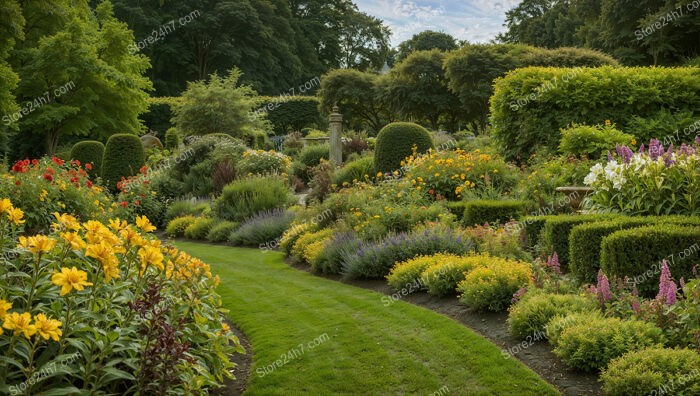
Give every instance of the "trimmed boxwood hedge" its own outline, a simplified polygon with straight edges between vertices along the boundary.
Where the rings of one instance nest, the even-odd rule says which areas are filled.
[[[108,140],[106,145],[102,163],[102,178],[105,186],[116,192],[116,184],[120,181],[122,177],[127,178],[130,176],[136,175],[145,163],[145,152],[142,143],[138,136],[131,134],[114,134]]]
[[[628,277],[636,284],[640,293],[646,296],[654,296],[658,291],[661,261],[667,259],[672,275],[676,279],[684,278],[689,279],[693,277],[692,269],[700,260],[700,249],[698,245],[700,238],[700,227],[686,227],[675,224],[663,224],[654,226],[643,227],[618,231],[603,238],[601,245],[601,268],[607,275],[621,278]]]
[[[481,225],[487,223],[504,223],[513,219],[518,220],[524,212],[526,205],[524,201],[508,200],[474,200],[465,202],[464,209],[463,221],[466,226],[477,225]]]
[[[98,141],[82,141],[75,144],[72,148],[70,154],[70,159],[79,160],[83,166],[88,163],[91,164],[92,169],[86,171],[91,177],[100,176],[101,174],[101,169],[105,148],[104,144]]]
[[[414,144],[417,148],[417,153],[423,153],[434,147],[431,137],[428,131],[418,124],[406,122],[395,122],[387,125],[378,133],[375,150],[375,170],[383,173],[396,171],[401,168],[401,163],[404,159],[412,154]]]
[[[614,219],[618,215],[602,214],[590,214],[588,215],[562,215],[542,216],[546,219],[541,231],[539,243],[545,253],[550,254],[556,251],[561,265],[568,267],[569,259],[569,235],[572,228],[580,224]]]
[[[661,138],[690,125],[700,117],[700,68],[625,67],[605,67],[576,69],[536,67],[521,68],[510,72],[504,77],[496,80],[491,101],[493,136],[502,148],[507,160],[525,160],[543,146],[555,151],[560,141],[559,130],[573,123],[598,124],[607,119],[613,121],[622,132],[633,134],[641,143],[653,137]],[[661,121],[668,119],[671,111],[685,118],[669,124]],[[650,124],[657,127],[645,129],[639,126]],[[693,135],[686,138],[690,141]]]
[[[569,246],[570,269],[580,282],[594,283],[600,266],[600,251],[601,243],[604,237],[621,230],[639,227],[655,225],[661,223],[671,223],[681,225],[695,225],[700,226],[700,218],[685,216],[652,216],[648,217],[628,217],[607,221],[583,224],[576,226],[570,231]]]
[[[461,221],[463,220],[465,208],[467,204],[467,201],[452,201],[446,203],[447,208],[450,212],[451,213],[456,216],[457,219]]]

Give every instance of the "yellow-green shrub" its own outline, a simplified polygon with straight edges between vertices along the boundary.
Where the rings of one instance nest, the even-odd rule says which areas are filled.
[[[324,229],[317,231],[304,232],[296,241],[291,251],[291,256],[300,261],[311,263],[307,258],[314,258],[319,252],[318,245],[314,246],[310,246],[313,244],[320,241],[327,242],[331,237],[333,233],[333,229]]]
[[[189,239],[201,240],[205,240],[210,230],[216,221],[211,218],[200,217],[190,224],[184,231],[184,236]]]
[[[186,229],[193,223],[198,219],[193,216],[182,216],[174,219],[167,224],[165,231],[166,235],[172,237],[183,236]]]
[[[596,310],[597,302],[587,297],[571,294],[552,294],[534,291],[529,291],[518,303],[510,307],[508,320],[509,330],[512,335],[523,338],[541,331],[544,331],[547,325],[552,318],[559,315],[564,316],[574,313]]]
[[[493,258],[487,266],[473,269],[458,286],[458,291],[462,293],[460,297],[462,302],[471,308],[477,310],[503,311],[510,305],[513,295],[519,290],[532,282],[532,270],[530,265],[524,262]]]
[[[480,254],[471,256],[455,256],[447,257],[439,262],[432,265],[424,271],[421,277],[429,294],[440,296],[452,295],[456,294],[457,285],[464,280],[467,273],[476,268],[485,266],[492,262],[495,258],[485,254]]]
[[[423,274],[425,270],[432,266],[439,266],[445,263],[451,263],[459,259],[459,255],[439,254],[424,256],[419,256],[403,262],[399,262],[395,264],[387,278],[389,285],[396,290],[400,290],[410,285],[417,286],[421,288],[425,288],[425,284],[423,280]]]

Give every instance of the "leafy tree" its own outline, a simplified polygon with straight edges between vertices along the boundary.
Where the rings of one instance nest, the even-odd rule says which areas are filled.
[[[444,51],[451,51],[458,48],[457,41],[454,37],[446,33],[427,30],[416,34],[410,39],[405,41],[399,45],[397,59],[399,61],[403,60],[415,51],[425,51],[434,49],[438,49]]]
[[[380,78],[375,74],[348,69],[338,69],[330,72],[321,78],[321,87],[318,94],[321,99],[320,107],[324,113],[329,113],[336,104],[344,115],[344,120],[349,124],[358,128],[368,127],[376,132],[389,122],[393,121],[393,117],[387,106],[381,99],[380,88],[381,90]]]
[[[341,29],[340,44],[343,55],[339,66],[345,68],[354,68],[362,71],[371,70],[377,71],[381,69],[386,61],[389,49],[389,30],[379,19],[357,11],[349,14],[343,22]]]
[[[459,97],[448,88],[442,64],[447,54],[437,49],[427,51],[415,51],[395,66],[389,73],[387,86],[382,97],[399,113],[406,117],[412,117],[419,121],[428,120],[433,130],[437,130],[441,119],[447,120],[449,131],[455,131],[461,112]]]
[[[173,108],[174,117],[172,121],[176,127],[186,135],[204,135],[216,133],[224,133],[239,138],[253,135],[258,130],[266,128],[266,121],[263,115],[258,116],[254,115],[253,111],[258,101],[256,92],[250,87],[238,85],[241,74],[240,70],[234,69],[224,78],[212,73],[208,82],[200,81],[189,83],[187,90],[183,93],[182,98]]]
[[[142,56],[129,54],[127,47],[133,40],[133,36],[124,23],[118,21],[113,17],[111,5],[108,1],[101,2],[94,11],[84,2],[73,5],[65,1],[48,1],[54,8],[30,2],[23,9],[23,15],[27,21],[25,39],[17,47],[13,61],[21,80],[16,92],[19,101],[28,111],[19,122],[21,133],[16,141],[35,141],[38,137],[44,141],[46,152],[54,154],[61,136],[89,136],[96,139],[103,139],[117,132],[139,133],[143,128],[137,116],[147,110],[147,91],[151,89],[150,81],[143,75],[149,66],[148,59]],[[40,155],[35,149],[27,154]]]
[[[12,92],[16,88],[19,78],[7,61],[10,52],[18,40],[22,40],[24,36],[24,20],[19,3],[15,0],[0,0],[0,112],[3,116],[0,126],[0,160],[2,160],[7,152],[9,136],[11,132],[15,131],[16,124],[13,123],[10,115],[18,111],[19,108],[15,102],[15,98]]]

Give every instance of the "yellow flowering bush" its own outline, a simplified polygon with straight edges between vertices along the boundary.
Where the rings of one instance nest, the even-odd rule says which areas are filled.
[[[430,151],[426,154],[418,156],[414,154],[401,163],[407,169],[406,178],[414,188],[435,199],[460,200],[468,191],[474,191],[478,194],[483,191],[491,189],[503,193],[508,193],[515,185],[518,179],[517,170],[497,156],[480,152],[479,150],[468,152],[459,149],[454,151]]]
[[[474,269],[468,273],[463,281],[458,284],[457,288],[461,295],[461,301],[471,308],[477,310],[489,310],[498,312],[507,309],[511,303],[514,293],[532,283],[533,273],[530,264],[520,261],[491,257],[487,265]]]
[[[55,213],[48,233],[24,236],[21,216],[12,214],[15,209],[11,201],[0,198],[0,346],[3,362],[0,371],[0,392],[36,394],[49,391],[53,394],[132,394],[138,391],[148,394],[165,391],[177,394],[190,394],[217,387],[231,376],[229,355],[242,350],[238,340],[222,323],[220,298],[214,290],[220,281],[212,275],[208,265],[170,246],[165,246],[151,233],[155,228],[146,217],[138,217],[135,225],[115,218],[106,224],[96,220],[80,221],[75,216]],[[46,369],[57,362],[65,362],[69,355],[71,363],[49,376]]]
[[[237,170],[240,175],[258,175],[274,173],[281,174],[289,173],[288,172],[292,162],[290,157],[281,153],[271,150],[267,151],[261,150],[249,150],[243,152],[243,157],[236,164]]]
[[[333,231],[332,229],[324,229],[317,231],[312,231],[304,233],[297,239],[291,251],[291,256],[300,261],[307,263],[311,263],[321,252],[326,242],[332,237]]]

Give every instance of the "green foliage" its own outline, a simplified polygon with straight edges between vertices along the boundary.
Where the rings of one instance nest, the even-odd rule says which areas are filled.
[[[208,214],[211,211],[210,204],[205,202],[199,203],[188,200],[183,200],[179,201],[175,201],[169,205],[165,215],[165,221],[168,222],[178,217],[182,217],[187,215],[200,216]]]
[[[298,159],[304,166],[309,167],[314,167],[320,164],[322,159],[329,160],[329,144],[322,144],[320,145],[310,145],[303,148],[299,155]]]
[[[568,266],[569,260],[569,236],[572,228],[577,225],[585,223],[606,220],[615,218],[615,215],[604,215],[593,214],[589,215],[562,215],[546,216],[545,223],[541,230],[540,251],[546,255],[550,255],[555,252],[557,253],[561,266],[564,267]]]
[[[437,50],[446,52],[454,50],[458,48],[456,39],[452,36],[446,33],[429,30],[426,30],[419,33],[415,34],[409,39],[399,44],[397,58],[398,61],[402,61],[416,51],[428,51],[436,49]]]
[[[691,112],[696,119],[700,116],[698,112],[700,105],[700,70],[695,68],[622,68],[605,66],[600,68],[581,69],[543,68],[531,67],[519,69],[496,81],[493,96],[491,100],[493,135],[507,159],[527,160],[538,148],[545,147],[554,150],[560,143],[560,133],[552,133],[573,123],[595,125],[606,119],[616,123],[621,131],[635,135],[639,141],[646,141],[653,137],[663,137],[667,134],[662,131],[652,131],[653,135],[644,135],[631,127],[633,122],[639,125],[639,117],[652,118],[662,109],[671,109],[675,112]]]
[[[532,269],[528,263],[498,258],[494,258],[485,266],[476,268],[466,274],[465,278],[457,287],[462,302],[470,308],[477,311],[490,311],[499,312],[508,308],[512,301],[513,295],[519,290],[529,285],[532,281]]]
[[[569,186],[583,186],[585,177],[589,174],[593,162],[587,159],[579,159],[572,157],[554,157],[540,162],[535,158],[529,174],[521,180],[517,190],[523,197],[529,201],[537,203],[540,213],[545,214],[557,214],[570,212],[571,208],[564,195],[556,191],[556,187]]]
[[[252,216],[262,211],[270,209],[282,208],[289,204],[291,199],[290,192],[284,180],[278,177],[272,176],[263,176],[259,177],[253,177],[237,180],[228,185],[224,188],[220,197],[215,201],[213,206],[218,218],[225,220],[236,221],[240,221]]]
[[[241,224],[236,230],[232,231],[228,239],[232,243],[237,245],[252,246],[256,246],[271,242],[279,239],[294,219],[294,214],[283,209],[277,209],[275,210],[266,210],[256,214],[252,217]]]
[[[593,159],[597,159],[604,155],[607,151],[614,151],[617,145],[629,146],[635,138],[631,135],[623,133],[610,125],[603,126],[599,125],[595,126],[591,126],[575,124],[567,128],[561,130],[561,139],[559,149],[564,155],[571,155]]]
[[[101,176],[101,169],[105,147],[100,141],[82,141],[75,144],[70,151],[70,159],[79,160],[83,166],[89,163],[92,169],[86,171],[93,178]]]
[[[528,216],[523,218],[521,222],[527,242],[527,246],[533,248],[540,243],[542,229],[543,229],[549,217],[550,216]]]
[[[386,277],[388,285],[397,291],[407,288],[417,290],[424,289],[426,285],[422,284],[421,277],[424,271],[430,266],[439,262],[443,255],[438,254],[430,256],[419,256],[408,260],[404,262],[397,262]]]
[[[228,134],[237,138],[245,138],[253,136],[256,131],[266,129],[266,121],[262,115],[258,114],[254,117],[250,116],[257,102],[257,94],[250,87],[238,85],[241,74],[240,70],[234,69],[224,78],[215,74],[211,75],[208,82],[203,81],[189,82],[187,90],[182,94],[182,100],[176,104],[173,110],[174,115],[173,120],[174,126],[186,135],[205,135],[219,133]]]
[[[598,306],[596,301],[588,297],[569,294],[553,294],[544,292],[540,292],[536,291],[530,291],[509,309],[508,324],[510,333],[513,335],[523,339],[529,336],[534,336],[540,332],[545,332],[546,337],[548,335],[547,326],[551,319],[557,316],[565,317],[571,314],[595,310]]]
[[[357,129],[370,129],[376,132],[386,125],[392,119],[387,105],[381,100],[380,95],[381,90],[377,75],[370,73],[365,73],[355,70],[338,69],[331,71],[321,78],[321,87],[318,93],[321,101],[320,106],[321,110],[327,114],[331,113],[333,107],[337,105],[342,113],[344,122]]]
[[[471,200],[464,204],[464,208],[463,222],[467,225],[482,225],[486,223],[493,224],[503,224],[513,220],[517,220],[523,215],[526,203],[522,201],[506,200]]]
[[[661,261],[667,259],[673,275],[677,279],[684,278],[690,280],[693,276],[693,268],[700,260],[700,251],[697,247],[697,243],[700,236],[700,228],[665,224],[618,231],[603,238],[601,244],[600,262],[602,270],[609,276],[616,276],[620,278],[629,277],[634,280],[640,293],[650,296],[655,295],[658,291]]]
[[[172,220],[167,224],[165,231],[166,235],[173,237],[178,237],[183,236],[187,228],[199,219],[194,216],[189,215],[187,216],[179,217]]]
[[[197,240],[205,240],[207,237],[212,227],[216,223],[215,219],[203,217],[200,217],[186,227],[183,234],[185,238]]]
[[[303,233],[297,240],[291,250],[291,255],[296,261],[309,264],[315,260],[322,253],[324,244],[333,236],[333,229],[321,229],[319,230],[310,230]]]
[[[15,0],[5,0],[0,8],[0,20],[6,21],[0,27],[0,114],[2,114],[2,123],[0,123],[0,160],[4,160],[7,151],[10,135],[16,131],[17,125],[11,124],[11,118],[7,115],[15,113],[19,110],[13,93],[19,81],[19,77],[7,61],[10,53],[18,40],[24,39],[24,26],[25,22],[19,2]]]
[[[377,172],[374,172],[374,158],[371,156],[366,156],[347,163],[340,169],[335,172],[333,176],[333,183],[340,186],[352,185],[354,182],[365,181],[367,176],[368,178],[373,176]]]
[[[227,221],[219,221],[212,226],[207,236],[207,240],[211,242],[224,242],[228,241],[229,237],[235,230],[238,227],[239,223]]]
[[[401,168],[401,162],[406,158],[413,154],[413,147],[416,146],[416,153],[421,154],[434,147],[430,135],[426,129],[416,124],[404,122],[396,122],[388,125],[381,130],[377,138],[375,153],[375,169],[384,173],[388,172],[392,172]]]
[[[564,318],[560,316],[555,317],[549,324],[550,329],[561,328],[556,331],[549,331],[550,341],[555,347],[553,352],[561,358],[569,367],[588,372],[604,369],[610,361],[629,352],[643,349],[647,347],[660,347],[664,341],[661,329],[650,323],[638,320],[624,320],[612,317],[604,317],[598,312],[584,312],[570,315]],[[567,323],[568,319],[570,324],[566,326],[556,326],[557,321]]]
[[[338,275],[342,273],[342,256],[355,250],[360,247],[361,242],[352,232],[336,232],[324,244],[322,254],[311,262],[311,268],[315,273],[332,274]]]
[[[124,178],[135,175],[139,172],[140,168],[144,166],[145,162],[145,153],[141,141],[136,135],[126,134],[114,134],[108,140],[105,149],[101,168],[104,185],[112,190],[116,190],[117,184]]]
[[[165,136],[165,145],[166,149],[170,150],[174,150],[179,148],[181,141],[179,130],[173,127],[166,130]]]
[[[323,125],[324,121],[319,112],[319,106],[320,102],[318,98],[313,96],[297,96],[293,97],[276,98],[274,97],[262,97],[260,100],[266,110],[267,118],[272,125],[274,133],[278,135],[282,135],[290,132],[299,131],[306,127],[313,127]]]
[[[484,254],[462,257],[447,255],[437,262],[431,265],[422,272],[421,279],[425,286],[428,293],[440,297],[457,294],[457,287],[465,278],[468,273],[473,269],[486,266],[492,264],[494,258]]]
[[[671,391],[675,394],[700,394],[700,356],[697,352],[690,349],[678,349],[649,348],[631,352],[611,361],[601,375],[604,393],[611,396],[637,396],[650,395],[662,392]]]
[[[613,66],[619,66],[619,62],[611,56],[599,51],[586,48],[564,47],[558,48],[534,48],[531,52],[527,54],[523,60],[523,64],[529,66],[572,67],[599,67],[608,65]]]
[[[243,155],[243,157],[236,165],[238,173],[242,175],[260,175],[273,173],[278,174],[287,173],[291,164],[291,159],[287,156],[278,152],[273,151],[253,150],[248,150]]]

